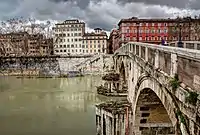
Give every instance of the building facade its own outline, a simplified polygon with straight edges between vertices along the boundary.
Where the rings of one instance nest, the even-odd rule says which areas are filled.
[[[47,55],[51,55],[53,50],[53,39],[48,39],[41,34],[30,35],[26,32],[20,32],[16,33],[0,34],[0,55],[3,56],[24,56]]]
[[[107,45],[107,36],[106,32],[105,32],[101,29],[99,28],[94,29],[95,32],[90,33],[86,33],[83,35],[82,42],[83,54],[93,54],[102,53],[106,53]]]
[[[184,41],[191,40],[200,40],[200,38],[197,37],[200,33],[200,31],[196,30],[197,26],[199,27],[200,25],[200,19],[193,19],[189,17],[183,18],[169,19],[171,18],[165,19],[139,19],[135,17],[132,17],[132,18],[120,20],[119,25],[118,23],[119,29],[119,37],[120,41],[119,46],[121,46],[131,41],[136,42],[144,42],[148,43],[161,44],[161,41],[164,40],[168,42],[176,41],[180,39]]]
[[[110,34],[108,41],[108,42],[107,46],[108,44],[107,51],[108,49],[107,53],[109,54],[113,54],[119,47],[119,30],[117,29],[113,29]]]
[[[73,55],[82,54],[82,36],[84,35],[85,31],[85,23],[78,20],[67,20],[62,23],[58,23],[53,29],[54,35],[54,54],[59,55]]]

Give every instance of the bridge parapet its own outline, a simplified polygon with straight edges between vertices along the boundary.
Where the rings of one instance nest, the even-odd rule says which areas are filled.
[[[115,53],[116,54],[129,54],[134,55],[142,59],[157,70],[159,69],[168,75],[172,77],[173,77],[177,74],[178,74],[179,80],[184,84],[199,93],[200,91],[200,51],[182,48],[178,48],[166,46],[161,46],[152,44],[133,42],[129,42],[131,43],[128,43],[124,46],[118,49]]]
[[[149,113],[152,117],[154,114],[150,105],[155,103],[151,100],[154,100],[158,98],[153,98],[155,94],[159,98],[160,102],[164,107],[169,117],[176,132],[173,134],[195,135],[200,133],[200,115],[199,111],[200,107],[200,96],[197,97],[200,92],[200,51],[196,50],[180,48],[171,47],[167,46],[161,46],[150,44],[134,42],[130,42],[120,48],[115,52],[114,59],[115,70],[119,73],[121,69],[121,65],[123,65],[125,72],[120,74],[125,76],[128,83],[128,99],[132,104],[133,112],[134,134],[139,135],[141,134],[140,128],[142,131],[144,127],[142,124],[147,123],[153,124],[150,120],[150,116],[147,118],[142,117],[141,107],[147,107],[151,108]],[[158,127],[159,127],[161,121],[157,123]],[[157,112],[160,116],[163,113]],[[153,123],[156,123],[156,119]],[[160,110],[159,108],[156,110]],[[162,120],[164,121],[168,119]]]

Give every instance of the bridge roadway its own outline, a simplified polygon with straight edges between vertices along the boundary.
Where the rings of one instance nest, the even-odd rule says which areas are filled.
[[[200,96],[198,96],[200,93],[200,51],[196,50],[182,48],[178,48],[166,46],[161,46],[150,44],[134,42],[130,42],[118,49],[114,55],[114,68],[116,72],[120,74],[120,78],[123,83],[124,84],[128,85],[128,101],[132,103],[133,116],[133,120],[128,122],[130,128],[131,134],[138,135],[145,134],[146,131],[150,131],[154,134],[187,135],[200,135]]]

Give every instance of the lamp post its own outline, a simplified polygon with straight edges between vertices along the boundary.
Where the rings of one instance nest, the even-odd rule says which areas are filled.
[[[139,24],[141,23],[138,22],[136,23],[137,27],[137,42],[139,42]]]
[[[180,19],[178,26],[179,24],[178,28],[179,26],[179,36],[178,47],[179,47],[183,48],[182,35],[182,21]]]

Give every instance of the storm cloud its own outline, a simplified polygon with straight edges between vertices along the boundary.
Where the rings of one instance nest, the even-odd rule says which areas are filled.
[[[195,0],[0,0],[0,20],[3,20],[15,17],[25,17],[23,18],[31,17],[35,18],[39,20],[63,20],[75,18],[85,21],[90,28],[100,27],[108,31],[117,25],[121,18],[127,18],[135,16],[138,17],[153,17],[151,18],[160,17],[167,17],[165,18],[171,17],[178,13],[182,12],[183,10],[187,11],[191,11],[192,14],[199,12],[200,3]]]

